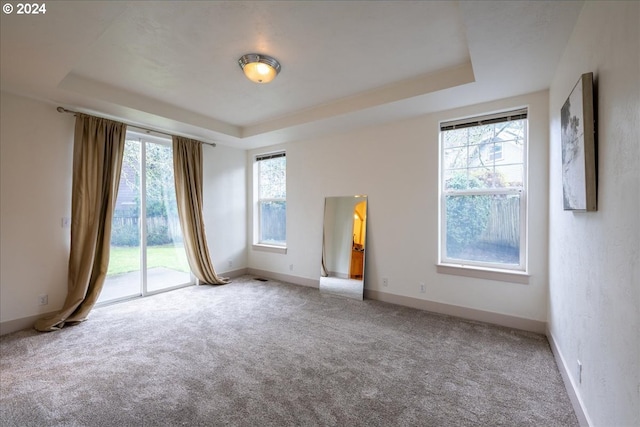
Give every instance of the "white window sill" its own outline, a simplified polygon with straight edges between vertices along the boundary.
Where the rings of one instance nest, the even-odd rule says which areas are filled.
[[[252,246],[253,250],[275,253],[284,254],[288,253],[287,252],[287,248],[284,246],[280,246],[261,244],[253,244]]]
[[[437,273],[462,276],[483,279],[523,284],[529,284],[530,275],[525,272],[484,268],[480,267],[452,264],[437,264]]]

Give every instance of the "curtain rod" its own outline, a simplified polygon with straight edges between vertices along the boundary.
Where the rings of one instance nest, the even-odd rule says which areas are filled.
[[[129,126],[149,132],[153,132],[172,137],[175,135],[161,131],[144,127],[130,123],[119,121]],[[76,115],[77,114],[86,114],[66,109],[60,106],[58,106],[56,110],[60,113],[67,113]],[[202,141],[197,141],[210,146],[215,147],[218,145],[215,143]]]

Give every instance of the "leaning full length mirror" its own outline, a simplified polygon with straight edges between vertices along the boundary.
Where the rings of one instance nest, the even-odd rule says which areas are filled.
[[[362,300],[364,289],[364,269],[366,238],[367,196],[347,196],[343,197],[325,197],[324,226],[320,287],[321,292]]]

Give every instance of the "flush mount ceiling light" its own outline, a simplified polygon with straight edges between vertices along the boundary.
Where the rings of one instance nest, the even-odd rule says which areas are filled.
[[[256,83],[268,83],[272,81],[281,70],[281,65],[276,59],[266,55],[252,53],[243,55],[238,61],[239,66],[242,68],[245,75],[248,79]]]

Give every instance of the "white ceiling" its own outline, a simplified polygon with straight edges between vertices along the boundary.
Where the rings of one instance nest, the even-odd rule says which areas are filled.
[[[49,1],[45,15],[30,16],[2,13],[0,29],[0,77],[2,90],[41,99],[70,108],[225,145],[249,149],[442,110],[547,89],[583,4],[577,1],[161,1]],[[245,79],[236,61],[241,55],[254,52],[272,55],[282,63],[282,71],[272,83],[260,86]]]

